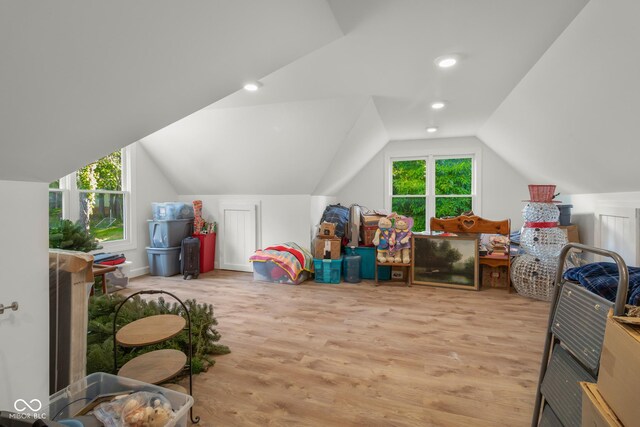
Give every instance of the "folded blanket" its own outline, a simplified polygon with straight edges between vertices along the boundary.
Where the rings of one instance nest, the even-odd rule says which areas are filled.
[[[258,250],[248,259],[252,262],[264,262],[271,261],[281,267],[293,281],[297,280],[300,275],[304,271],[313,272],[313,257],[309,251],[292,242],[288,242],[283,244],[271,246],[262,250]]]
[[[619,276],[617,264],[605,262],[591,263],[584,266],[568,269],[564,274],[565,279],[578,282],[592,292],[610,301],[615,301],[617,291]],[[640,302],[640,268],[636,267],[628,267],[629,277],[629,284],[627,304],[638,305]]]

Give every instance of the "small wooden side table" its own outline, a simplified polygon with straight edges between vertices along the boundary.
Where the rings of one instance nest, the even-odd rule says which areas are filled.
[[[117,268],[117,266],[109,265],[97,264],[93,264],[92,272],[94,277],[94,282],[96,277],[101,277],[102,281],[102,289],[103,295],[107,295],[107,286],[105,274],[115,271]],[[92,284],[90,295],[94,295],[94,289],[95,281],[93,286]]]
[[[499,267],[503,266],[506,267],[507,279],[507,289],[510,294],[512,291],[510,275],[510,268],[511,258],[508,254],[500,255],[491,255],[479,256],[479,264],[484,266],[493,267]]]

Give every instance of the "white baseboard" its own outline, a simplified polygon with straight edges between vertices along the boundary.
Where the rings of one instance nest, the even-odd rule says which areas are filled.
[[[149,274],[149,266],[147,266],[143,267],[134,269],[131,269],[130,278],[133,278]]]

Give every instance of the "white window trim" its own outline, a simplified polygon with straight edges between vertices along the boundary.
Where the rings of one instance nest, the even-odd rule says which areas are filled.
[[[392,205],[392,165],[394,161],[411,160],[427,160],[427,172],[429,176],[428,182],[435,182],[435,160],[468,157],[473,158],[472,177],[472,208],[475,215],[482,216],[481,174],[482,162],[482,151],[480,148],[474,149],[455,149],[433,148],[417,151],[389,151],[385,153],[384,164],[385,171],[384,176],[384,208],[391,213]],[[429,219],[435,215],[435,202],[435,195],[430,194],[430,188],[427,188],[425,197],[427,198],[426,227],[425,233],[429,233]]]
[[[133,169],[136,157],[136,148],[134,143],[122,149],[123,154],[122,159],[123,163],[122,168],[122,183],[125,190],[120,192],[104,191],[94,191],[97,192],[123,194],[124,212],[124,226],[125,234],[124,239],[100,243],[101,248],[90,253],[109,252],[118,252],[132,250],[137,248],[137,233],[135,189],[136,189],[136,175]],[[76,172],[73,172],[60,179],[60,189],[50,189],[50,191],[60,191],[63,195],[63,202],[62,217],[75,222],[79,219],[79,194],[85,190],[78,190],[76,184]]]

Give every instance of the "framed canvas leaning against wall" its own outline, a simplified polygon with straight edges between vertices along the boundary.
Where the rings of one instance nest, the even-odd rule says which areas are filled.
[[[412,246],[413,274],[412,283],[426,285],[464,289],[479,290],[479,272],[478,237],[414,235]]]

